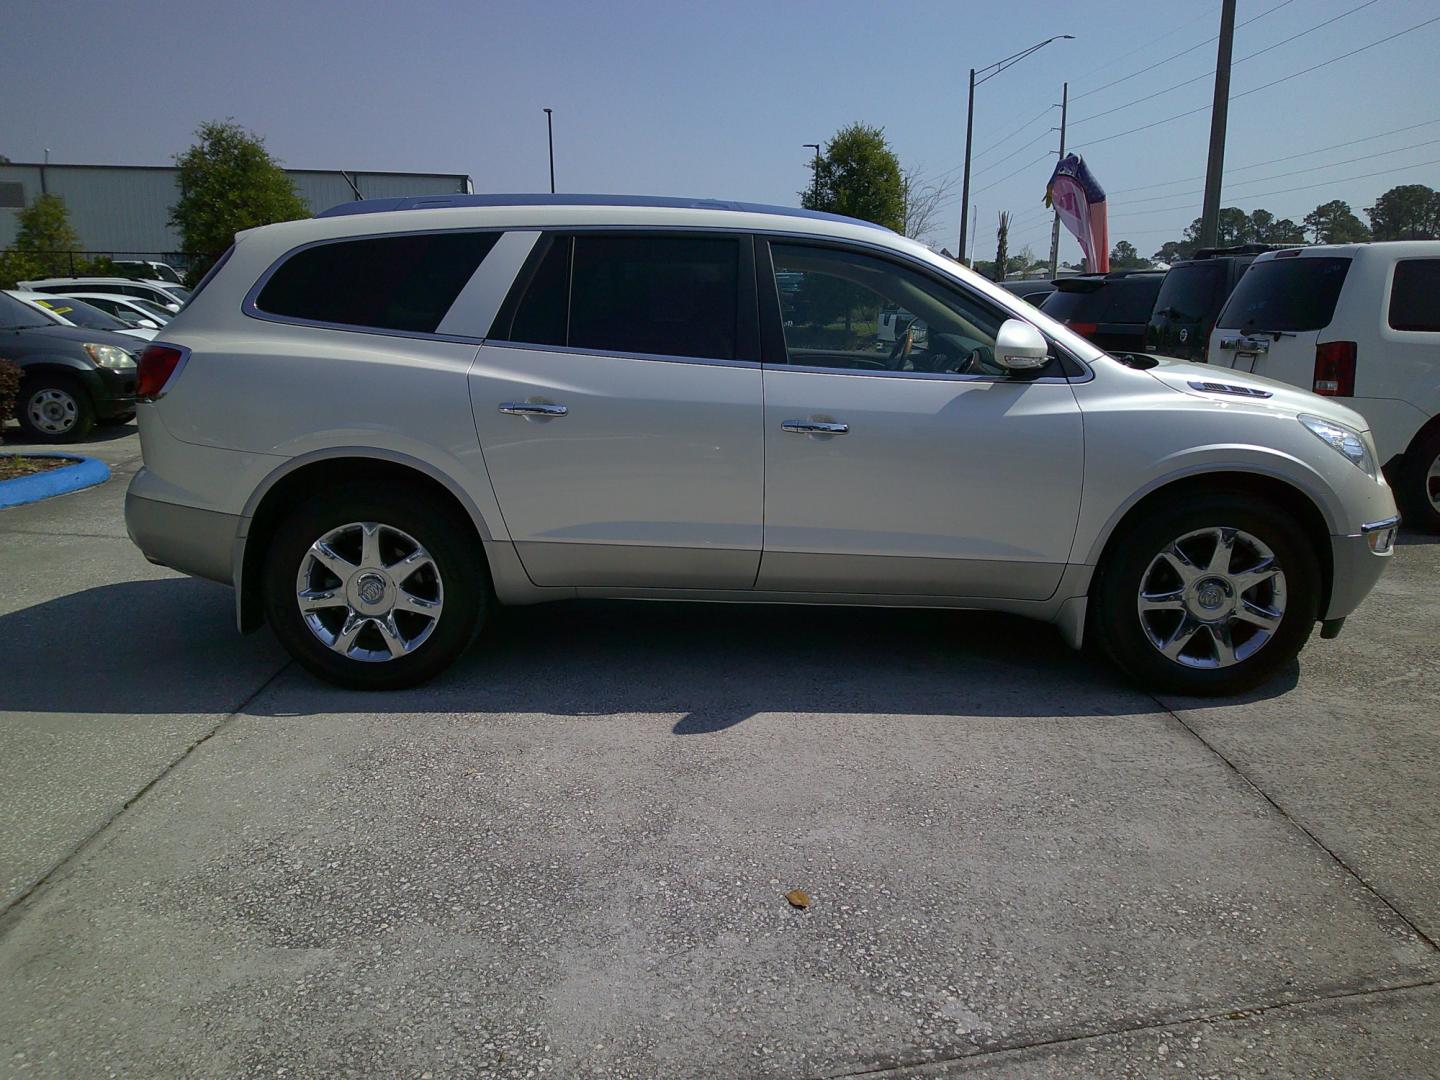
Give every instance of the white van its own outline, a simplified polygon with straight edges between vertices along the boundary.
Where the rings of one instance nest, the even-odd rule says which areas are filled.
[[[1440,533],[1440,241],[1403,241],[1287,249],[1260,255],[1246,272],[1222,311],[1209,346],[1208,363],[1250,372],[1343,400],[1367,419],[1386,469],[1410,524]]]

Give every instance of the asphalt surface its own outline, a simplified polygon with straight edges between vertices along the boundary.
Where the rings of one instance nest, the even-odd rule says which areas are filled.
[[[0,513],[0,1076],[827,1077],[1440,1076],[1440,700],[1438,543],[1408,534],[1387,577],[1336,641],[1313,640],[1289,672],[1244,700],[1156,700],[1061,644],[1051,628],[986,614],[590,602],[511,611],[455,669],[425,689],[369,696],[330,689],[292,667],[268,633],[237,635],[229,591],[148,565],[125,537],[120,505],[140,451],[130,427],[86,447],[114,470],[105,486]],[[785,902],[794,887],[811,894],[808,911]]]

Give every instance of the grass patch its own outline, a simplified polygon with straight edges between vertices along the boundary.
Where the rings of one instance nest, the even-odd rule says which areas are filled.
[[[67,458],[42,457],[30,457],[8,454],[0,454],[0,481],[32,475],[74,463]]]

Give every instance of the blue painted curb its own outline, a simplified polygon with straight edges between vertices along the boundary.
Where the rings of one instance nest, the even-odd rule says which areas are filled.
[[[0,456],[49,457],[71,460],[73,464],[32,475],[0,481],[0,509],[21,505],[100,484],[110,477],[110,469],[99,459],[63,453],[26,451],[9,455],[0,452]]]

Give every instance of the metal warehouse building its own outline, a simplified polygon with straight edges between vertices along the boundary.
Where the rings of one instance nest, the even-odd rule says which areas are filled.
[[[18,230],[17,213],[45,191],[63,198],[84,251],[123,257],[164,258],[179,252],[180,238],[168,219],[178,196],[176,168],[169,166],[130,166],[23,163],[0,164],[0,250],[12,245]],[[473,192],[471,177],[461,174],[286,170],[300,196],[314,213],[353,199]]]

